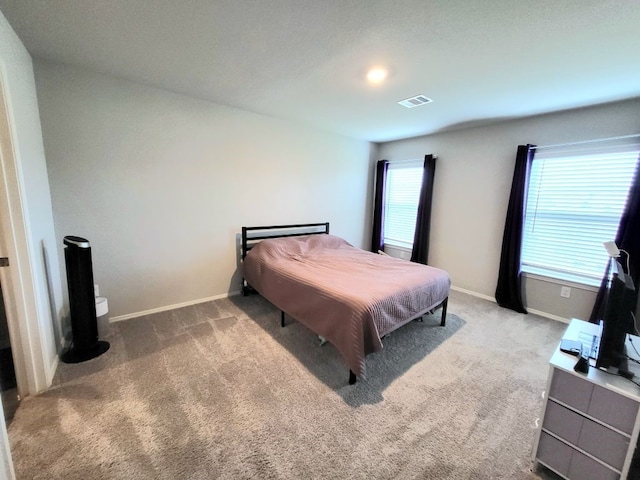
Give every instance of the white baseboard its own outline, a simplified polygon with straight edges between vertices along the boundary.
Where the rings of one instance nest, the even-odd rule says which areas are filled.
[[[557,321],[568,324],[570,320],[560,316],[538,310],[526,307],[528,312],[539,316]],[[452,290],[467,294],[476,297],[493,302],[493,303],[497,303],[494,297],[490,297],[490,296],[469,290],[454,286],[450,286]]]
[[[452,284],[451,288],[452,290],[471,295],[472,296],[480,298],[496,303],[496,302],[495,298],[473,291],[454,286]]]
[[[129,314],[121,315],[110,318],[108,322],[112,323],[139,317],[152,314],[184,307],[199,304],[233,296],[240,295],[240,290],[213,296],[166,306],[156,308]]]
[[[527,311],[530,313],[543,317],[557,321],[567,324],[569,324],[571,319],[567,319],[563,317],[534,309],[528,308],[527,306]]]
[[[228,293],[180,303],[128,314],[118,316],[110,318],[110,323],[126,320],[165,311],[175,309],[207,302],[238,295],[242,292],[234,291]],[[466,294],[492,302],[496,303],[495,298],[481,293],[451,285],[452,290]],[[553,314],[534,309],[527,308],[527,312],[546,318],[568,324],[570,320]]]
[[[48,388],[52,385],[54,377],[60,362],[60,355],[56,354],[53,360],[53,361],[45,373],[46,374],[47,388]]]

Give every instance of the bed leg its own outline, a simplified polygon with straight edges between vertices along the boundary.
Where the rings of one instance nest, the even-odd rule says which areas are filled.
[[[281,327],[285,328],[285,312],[283,311],[281,311]]]
[[[447,311],[448,297],[442,302],[441,317],[441,326],[445,326],[446,322],[446,315]]]
[[[351,385],[355,384],[357,380],[356,375],[352,372],[354,371],[349,370],[349,385]]]

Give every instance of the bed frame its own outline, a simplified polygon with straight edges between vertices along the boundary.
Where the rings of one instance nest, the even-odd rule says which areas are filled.
[[[250,250],[257,244],[264,239],[320,234],[329,234],[329,222],[319,223],[247,227],[242,227],[242,235],[241,256],[243,261]],[[448,301],[448,296],[440,304],[429,310],[421,313],[411,320],[415,320],[422,321],[425,314],[430,313],[434,313],[437,309],[442,309],[440,326],[445,326]],[[246,296],[252,293],[259,293],[249,285],[242,276],[242,295]],[[357,378],[354,372],[350,368],[349,373],[349,384],[352,385],[356,383]],[[285,327],[285,312],[281,310],[281,327]],[[320,345],[324,344],[322,337]]]
[[[287,225],[262,226],[252,227],[242,227],[242,234],[241,257],[243,262],[248,253],[256,244],[265,239],[320,234],[329,234],[329,221],[322,223],[315,223]],[[242,276],[242,295],[245,296],[251,293],[257,293],[246,281]],[[284,328],[284,312],[282,312],[282,325]]]

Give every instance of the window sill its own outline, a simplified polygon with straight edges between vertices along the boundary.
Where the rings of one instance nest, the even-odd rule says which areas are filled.
[[[393,248],[399,250],[405,251],[410,253],[412,251],[413,247],[412,245],[406,244],[401,244],[390,241],[385,241],[384,246],[385,244],[385,248],[388,247]]]
[[[411,259],[412,249],[391,244],[387,243],[384,248],[385,253],[391,256],[402,259],[407,260]]]
[[[583,283],[576,281],[565,280],[543,275],[541,274],[523,271],[522,274],[525,278],[529,278],[543,282],[556,284],[584,290],[587,291],[596,292],[600,289],[595,286]]]

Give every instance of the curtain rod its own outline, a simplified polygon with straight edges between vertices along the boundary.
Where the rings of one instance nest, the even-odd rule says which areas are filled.
[[[627,139],[631,138],[640,137],[640,134],[632,134],[629,135],[614,137],[599,139],[590,140],[575,142],[559,144],[548,145],[536,147],[532,147],[532,150],[536,150],[548,148],[554,148],[568,146],[587,144],[592,143],[609,141]]]

